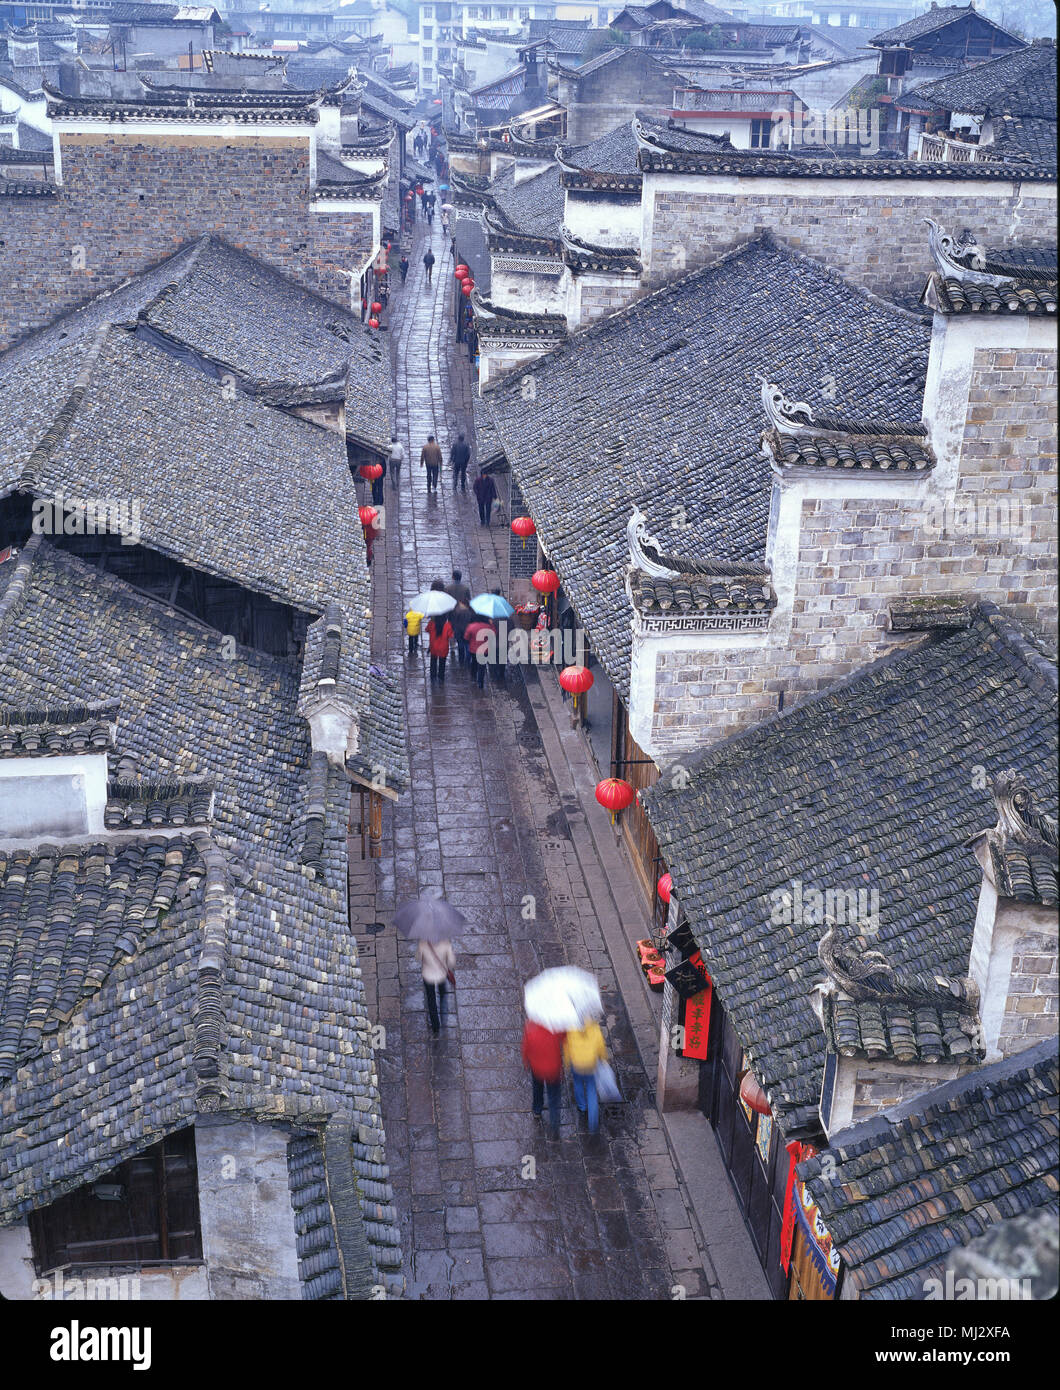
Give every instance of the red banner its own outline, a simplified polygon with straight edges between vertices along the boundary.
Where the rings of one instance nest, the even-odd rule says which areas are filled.
[[[795,1169],[797,1164],[804,1159],[812,1156],[815,1151],[812,1145],[804,1145],[798,1141],[791,1141],[786,1146],[789,1157],[789,1170],[786,1188],[780,1252],[782,1269],[787,1274],[789,1270],[796,1218]]]
[[[683,1056],[703,1060],[707,1059],[712,989],[708,976],[706,989],[685,1000],[684,1045],[682,1051]]]

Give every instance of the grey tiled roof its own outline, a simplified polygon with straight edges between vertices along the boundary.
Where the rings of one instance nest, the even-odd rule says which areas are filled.
[[[831,1148],[798,1166],[842,1259],[846,1277],[862,1300],[907,1300],[927,1297],[927,1279],[943,1280],[947,1257],[1006,1219],[1047,1207],[1054,1213],[1057,1193],[1058,1073],[1055,1039],[1046,1039],[1033,1049],[925,1093],[887,1117],[865,1122],[833,1137]]]
[[[841,994],[823,1000],[823,1021],[826,1038],[833,1049],[842,1056],[877,1059],[888,1058],[900,1063],[954,1061],[963,1064],[979,1060],[982,1054],[978,1046],[979,1021],[974,1012],[964,1013],[945,1005],[914,1005],[902,1000],[856,1000]]]
[[[283,383],[305,387],[346,379],[347,430],[366,445],[384,448],[389,440],[391,387],[389,359],[354,313],[306,289],[262,261],[207,235],[150,269],[51,324],[0,358],[0,376],[6,394],[23,396],[24,419],[17,422],[18,436],[32,447],[34,430],[59,410],[79,370],[78,356],[93,331],[107,323],[144,323],[234,373],[256,389]]]
[[[630,586],[635,607],[646,616],[729,615],[738,613],[767,612],[776,606],[776,598],[767,573],[740,575],[720,575],[684,574],[678,579],[659,579],[637,570],[631,575]]]
[[[972,284],[951,276],[944,277],[935,272],[931,279],[931,304],[940,312],[946,314],[984,314],[1057,315],[1057,280],[996,286]]]
[[[1057,119],[995,115],[993,119],[994,142],[990,148],[996,150],[1003,159],[1024,158],[1036,163],[1055,165],[1057,156]]]
[[[929,972],[956,978],[966,976],[982,875],[966,839],[994,822],[997,814],[989,791],[971,791],[970,768],[980,766],[992,774],[1014,766],[1023,770],[1041,803],[1056,795],[1056,671],[1017,630],[984,604],[969,628],[877,662],[786,712],[683,763],[689,772],[682,790],[665,777],[641,797],[718,994],[786,1135],[815,1133],[826,1042],[809,1000],[821,973],[816,930],[776,922],[776,899],[797,881],[821,890],[875,889],[879,893],[877,945],[899,973]]]
[[[560,170],[557,164],[516,184],[513,169],[508,169],[491,182],[489,191],[502,225],[514,232],[541,238],[557,238],[562,224],[565,204],[565,192],[560,184]]]
[[[880,416],[918,422],[929,340],[929,326],[906,312],[871,298],[807,258],[760,239],[576,334],[567,343],[487,390],[483,398],[549,555],[614,685],[628,691],[631,632],[622,579],[629,558],[625,530],[634,503],[640,506],[665,549],[689,559],[764,560],[771,473],[760,453],[762,418],[758,375],[797,371],[799,396],[820,407],[821,372],[834,374],[839,400]],[[535,382],[535,399],[524,399],[521,381],[528,372]]]
[[[770,429],[764,437],[766,444],[779,466],[786,468],[798,466],[836,469],[871,469],[877,471],[924,471],[934,467],[934,456],[926,440],[918,435],[876,436],[851,433],[844,435],[786,435]]]
[[[1,481],[20,484],[36,494],[136,499],[141,504],[144,545],[303,610],[321,611],[331,599],[344,600],[354,609],[364,605],[350,560],[361,551],[356,499],[342,437],[239,394],[228,400],[217,381],[120,327],[103,327],[90,337],[71,338],[66,353],[48,354],[53,338],[46,339],[29,372],[20,348],[0,359],[5,437],[0,446]],[[37,403],[49,386],[47,408],[38,414]],[[327,531],[319,526],[322,513],[330,518]],[[19,429],[22,412],[30,423]],[[87,378],[75,386],[77,371]]]
[[[639,178],[640,172],[637,163],[638,146],[629,121],[625,121],[615,129],[594,141],[580,146],[563,145],[559,149],[559,158],[578,169],[600,173],[616,174]]]
[[[870,40],[870,44],[902,44],[930,33],[970,14],[977,14],[973,3],[966,6],[932,6],[929,10],[911,19],[889,29],[879,32]]]
[[[11,603],[12,584],[0,598],[0,685],[14,705],[54,708],[118,699],[118,744],[136,758],[147,781],[207,775],[217,788],[211,827],[165,841],[167,855],[189,841],[182,864],[166,864],[150,904],[172,904],[162,926],[150,911],[130,943],[122,939],[136,918],[140,879],[124,892],[129,921],[100,935],[110,918],[91,911],[101,968],[108,944],[114,947],[99,984],[79,1004],[70,1026],[85,1026],[86,1048],[72,1047],[65,1031],[65,990],[81,989],[79,933],[69,936],[54,1017],[61,1024],[0,1095],[0,1224],[91,1180],[207,1109],[296,1124],[344,1116],[353,1122],[353,1170],[374,1267],[373,1283],[383,1283],[395,1268],[397,1233],[385,1210],[391,1202],[364,989],[345,922],[347,784],[341,768],[326,775],[321,848],[312,869],[299,864],[311,759],[307,727],[297,711],[298,672],[291,664],[242,648],[226,661],[215,632],[39,540],[34,553],[22,552],[24,588]],[[155,874],[150,832],[134,842],[146,876]],[[104,901],[119,903],[122,887],[112,881]],[[78,861],[87,876],[93,862],[87,847]]]
[[[987,113],[1040,118],[1057,123],[1057,61],[1055,44],[1045,43],[1025,47],[934,82],[923,84],[904,94],[906,99],[922,98],[932,107],[978,115]]]

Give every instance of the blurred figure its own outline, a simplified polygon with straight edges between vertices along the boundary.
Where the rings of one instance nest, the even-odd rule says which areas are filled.
[[[590,1019],[579,1029],[568,1031],[564,1043],[564,1058],[571,1072],[576,1108],[587,1116],[589,1132],[595,1134],[599,1127],[599,1106],[595,1074],[598,1063],[607,1061],[607,1051],[602,1032],[597,1021]]]
[[[535,1116],[542,1117],[547,1092],[551,1136],[555,1139],[559,1136],[564,1033],[552,1031],[529,1019],[525,1023],[522,1044],[522,1057],[524,1064],[530,1072],[532,1081],[532,1110]]]

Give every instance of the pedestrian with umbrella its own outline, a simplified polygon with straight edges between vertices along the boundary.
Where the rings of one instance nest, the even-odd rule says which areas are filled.
[[[466,626],[465,639],[478,687],[484,690],[486,670],[491,657],[496,655],[497,634],[495,625],[487,620],[477,619]]]
[[[457,655],[458,663],[462,668],[470,664],[470,657],[466,637],[467,629],[475,619],[475,615],[463,599],[458,599],[457,605],[450,615],[450,622],[452,626],[457,647]]]
[[[559,1132],[564,1041],[567,1030],[580,1028],[583,1018],[593,1011],[602,1012],[602,1003],[596,982],[589,973],[574,967],[560,967],[547,970],[530,980],[524,988],[524,1005],[527,1018],[522,1042],[522,1058],[532,1078],[532,1111],[541,1117],[547,1093],[550,1118],[550,1133],[555,1139]]]
[[[466,924],[466,918],[443,899],[424,893],[419,898],[404,902],[395,914],[395,925],[404,936],[417,942],[416,953],[423,981],[426,1006],[432,1033],[437,1037],[444,1021],[446,984],[455,985],[455,951],[451,940]]]

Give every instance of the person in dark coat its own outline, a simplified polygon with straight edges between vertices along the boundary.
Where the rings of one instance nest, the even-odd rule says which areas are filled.
[[[466,442],[464,434],[461,433],[451,449],[450,456],[450,461],[452,468],[453,487],[454,493],[457,489],[458,481],[462,492],[466,494],[467,488],[467,469],[471,455],[470,448]]]
[[[480,525],[486,526],[490,525],[492,506],[497,497],[497,490],[492,476],[481,470],[472,487],[479,505]]]
[[[399,267],[402,285],[405,283],[410,266],[410,263],[407,254],[402,253],[399,263]]]
[[[448,615],[452,627],[456,644],[458,664],[462,667],[468,666],[470,660],[466,637],[466,629],[475,620],[476,616],[467,603],[458,598],[457,607]]]
[[[564,1034],[553,1032],[532,1021],[526,1020],[522,1043],[522,1059],[532,1078],[532,1109],[535,1116],[542,1117],[547,1092],[551,1137],[557,1138],[559,1134],[563,1068],[563,1052]]]
[[[435,258],[432,251],[429,247],[423,258],[423,263],[425,268],[427,285],[431,287],[433,269],[435,262]]]
[[[471,592],[469,586],[462,582],[462,570],[453,569],[451,581],[444,586],[444,591],[458,602],[469,606],[471,601]]]
[[[385,459],[377,460],[382,468],[382,473],[376,478],[372,478],[371,498],[373,505],[380,506],[384,503],[384,481],[387,471],[387,460]]]

